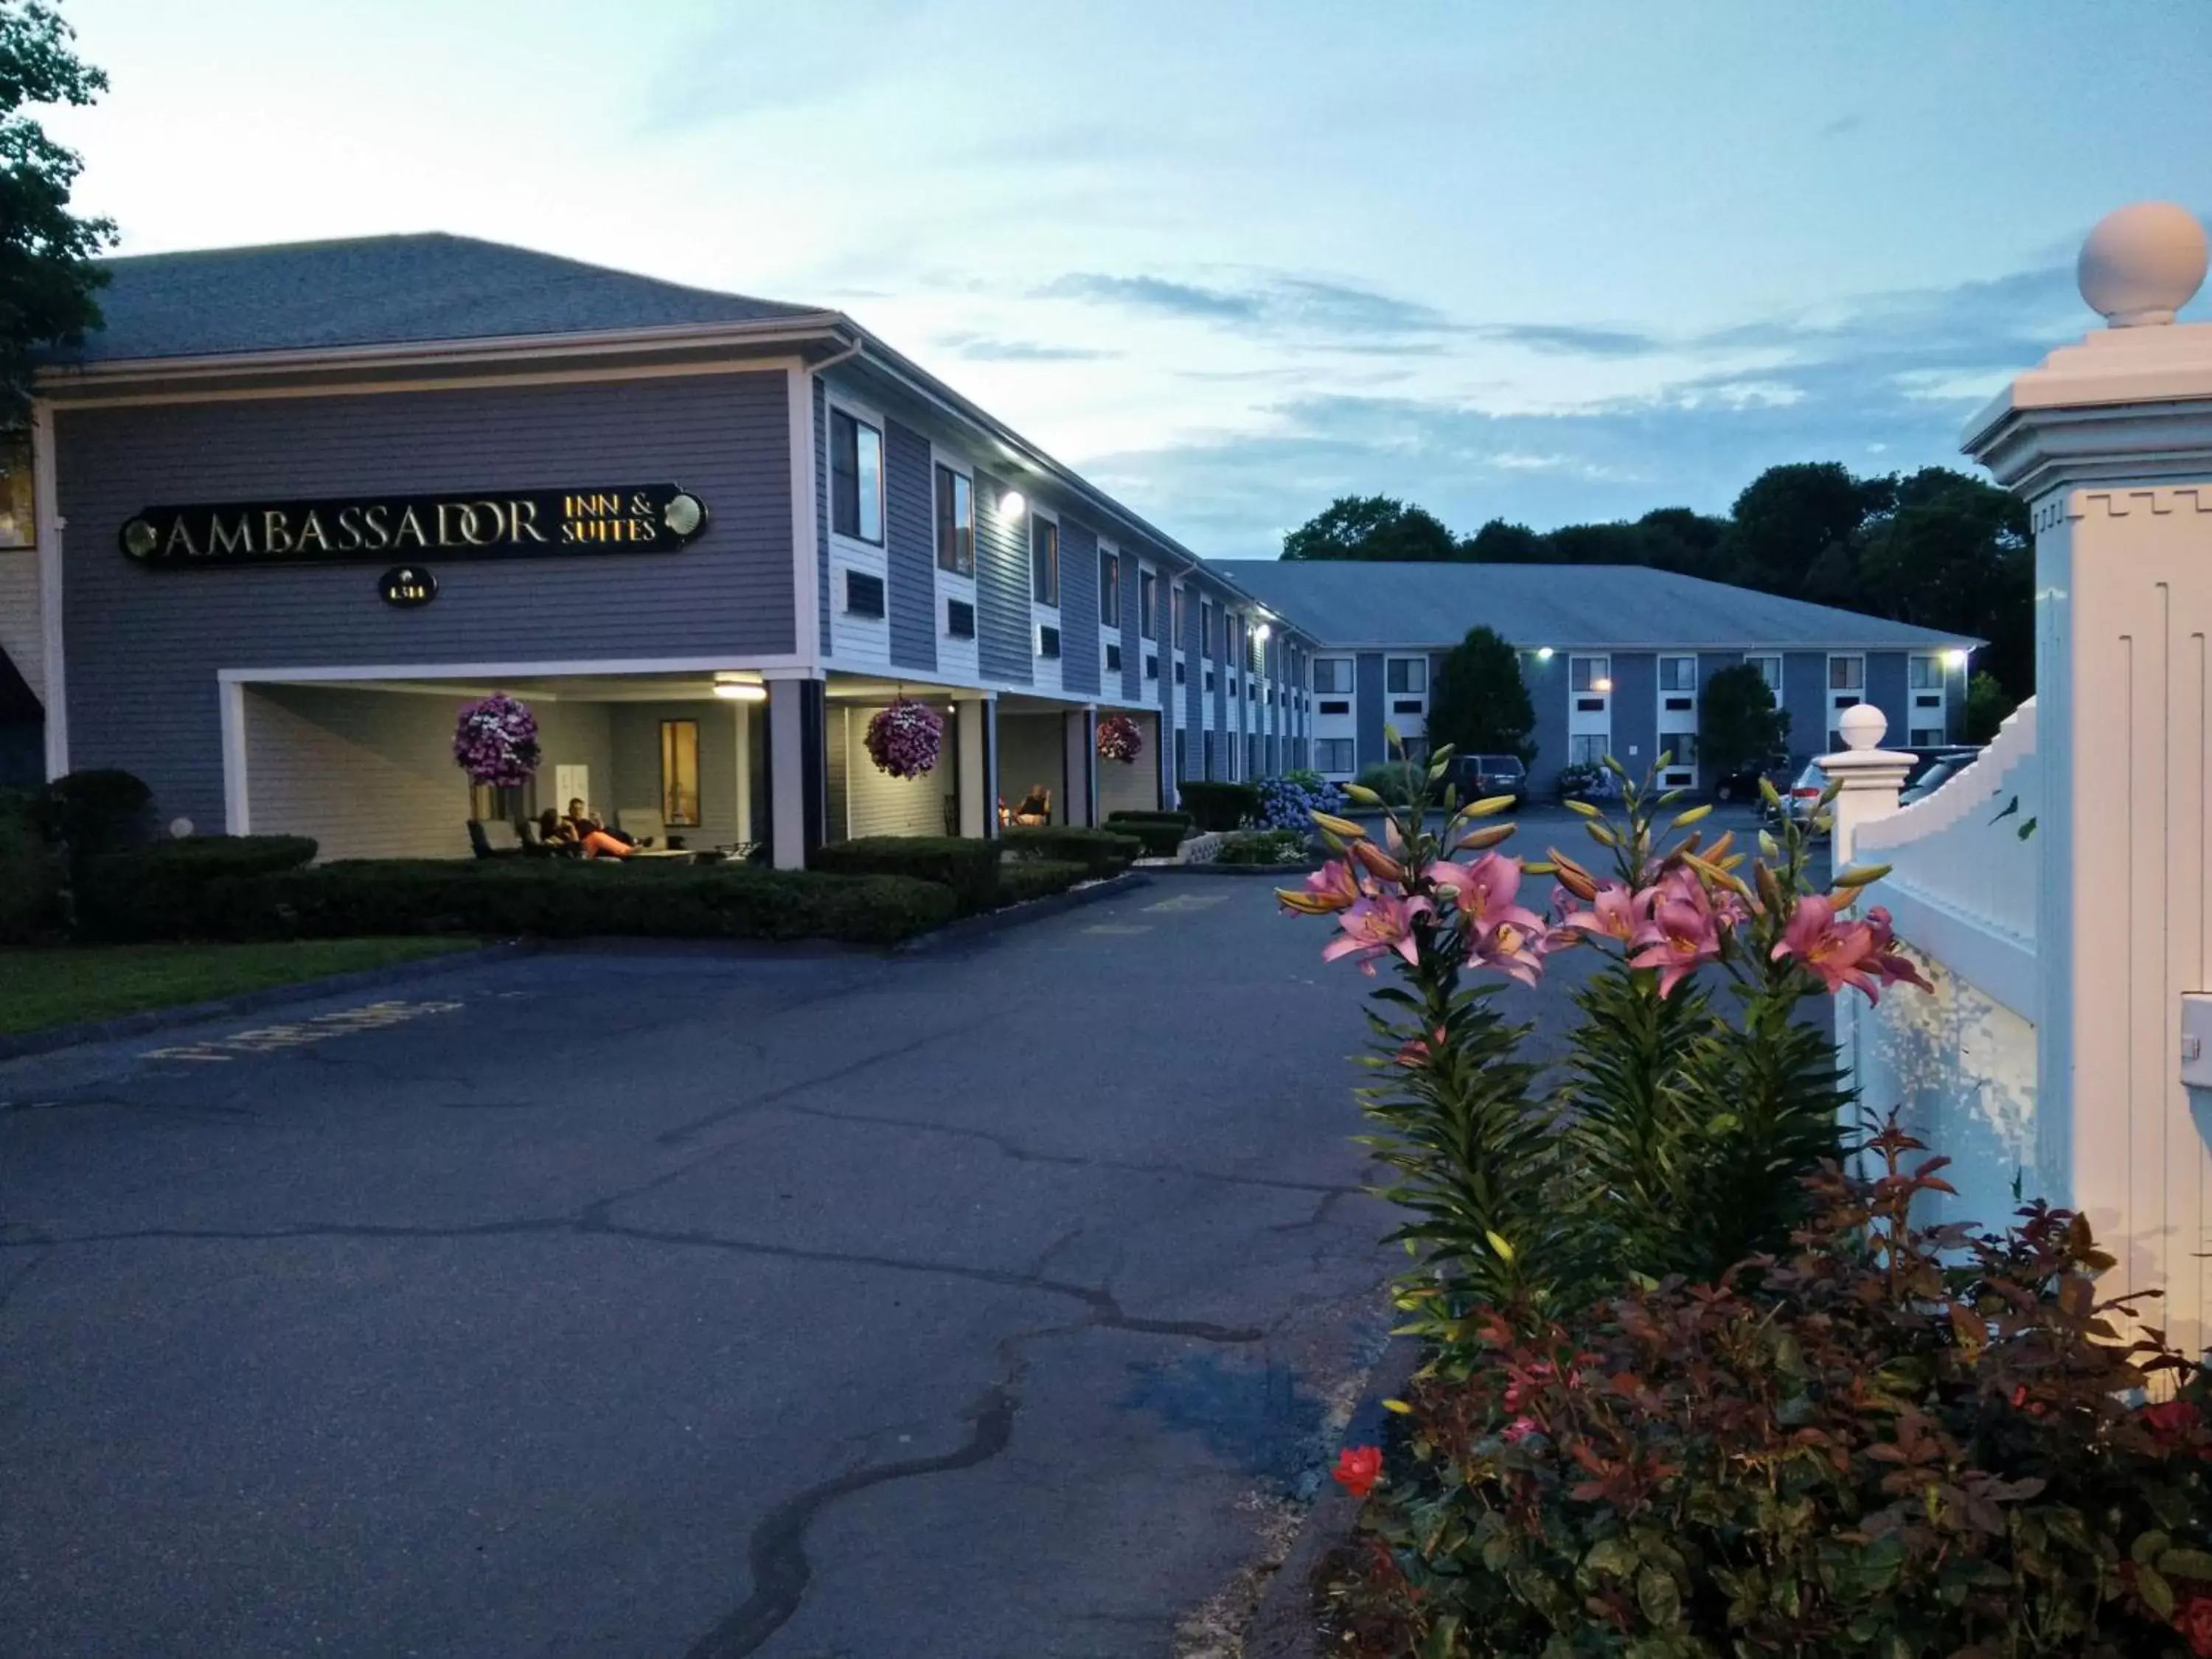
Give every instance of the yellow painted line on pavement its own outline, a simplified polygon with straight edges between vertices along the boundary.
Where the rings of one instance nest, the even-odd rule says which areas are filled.
[[[246,1030],[197,1043],[167,1046],[142,1052],[141,1058],[202,1063],[225,1063],[242,1055],[275,1053],[317,1043],[357,1032],[386,1028],[428,1016],[458,1010],[465,1005],[459,999],[420,1001],[386,1000],[333,1012],[303,1021]]]

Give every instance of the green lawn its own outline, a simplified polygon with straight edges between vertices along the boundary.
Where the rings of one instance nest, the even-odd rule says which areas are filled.
[[[446,938],[364,938],[268,944],[164,944],[0,950],[0,1035],[15,1035],[62,1024],[107,1018],[163,1006],[218,999],[337,974],[430,957],[475,946],[473,939]]]

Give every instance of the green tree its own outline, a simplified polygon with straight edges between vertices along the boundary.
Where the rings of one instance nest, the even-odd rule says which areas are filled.
[[[2033,544],[2027,504],[2010,492],[1948,469],[1931,467],[1895,481],[1892,504],[1869,519],[1859,532],[1857,562],[1865,602],[1858,606],[1898,620],[1972,635],[1988,641],[1977,665],[1992,675],[2016,701],[2033,687]]]
[[[1431,745],[1451,744],[1458,753],[1516,753],[1526,765],[1533,763],[1537,750],[1528,739],[1534,725],[1534,710],[1515,648],[1490,628],[1478,625],[1448,654],[1437,676],[1427,719],[1427,732]]]
[[[1745,764],[1784,750],[1790,727],[1789,714],[1777,708],[1773,693],[1757,667],[1746,662],[1718,671],[1706,682],[1699,699],[1698,758],[1714,778],[1723,777]]]
[[[1978,671],[1972,674],[1968,683],[1963,718],[1965,738],[1972,744],[1985,744],[1993,738],[2004,719],[2009,715],[2022,700],[2012,696],[1991,673]]]
[[[102,321],[94,293],[106,279],[93,258],[113,240],[113,226],[105,219],[79,219],[69,212],[70,192],[82,165],[77,155],[50,139],[37,121],[21,112],[26,106],[88,104],[108,86],[104,73],[79,61],[71,49],[72,33],[52,6],[38,0],[0,0],[0,422],[19,413],[28,392],[34,351],[51,342],[74,343]]]
[[[1470,562],[1523,563],[1550,562],[1545,538],[1526,526],[1494,519],[1486,522],[1462,544],[1461,556]]]
[[[1851,591],[1850,574],[1852,541],[1863,520],[1886,494],[1882,481],[1859,480],[1838,462],[1789,464],[1769,468],[1740,494],[1734,505],[1723,556],[1731,580],[1764,591],[1791,597],[1820,597],[1828,603]],[[1820,580],[1808,581],[1817,567]]]
[[[1389,496],[1339,496],[1328,508],[1285,536],[1282,557],[1291,560],[1447,561],[1458,556],[1458,542],[1442,521],[1423,508]]]

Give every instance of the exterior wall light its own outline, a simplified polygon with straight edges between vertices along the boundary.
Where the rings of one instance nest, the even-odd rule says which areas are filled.
[[[1554,656],[1553,647],[1545,647],[1537,649],[1534,654],[1539,661],[1548,661]]]
[[[1253,630],[1253,636],[1255,641],[1264,643],[1271,635],[1271,625],[1264,621],[1258,623]]]
[[[1001,494],[998,501],[998,510],[1002,516],[1011,519],[1019,518],[1026,509],[1025,497],[1017,489],[1009,489]]]
[[[1590,690],[1594,692],[1601,694],[1609,694],[1613,688],[1613,682],[1610,678],[1596,678],[1591,683]]]
[[[715,696],[728,701],[744,702],[764,702],[768,696],[768,689],[764,684],[732,678],[718,677],[713,688]]]
[[[1969,654],[1966,649],[1954,647],[1944,652],[1944,661],[1948,666],[1954,669],[1962,668],[1967,664]]]

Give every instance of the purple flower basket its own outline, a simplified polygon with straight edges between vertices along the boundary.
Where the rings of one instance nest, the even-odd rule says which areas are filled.
[[[534,717],[526,704],[504,694],[495,694],[465,705],[459,713],[453,743],[454,760],[475,784],[502,787],[519,787],[528,782],[538,765],[541,754]]]

